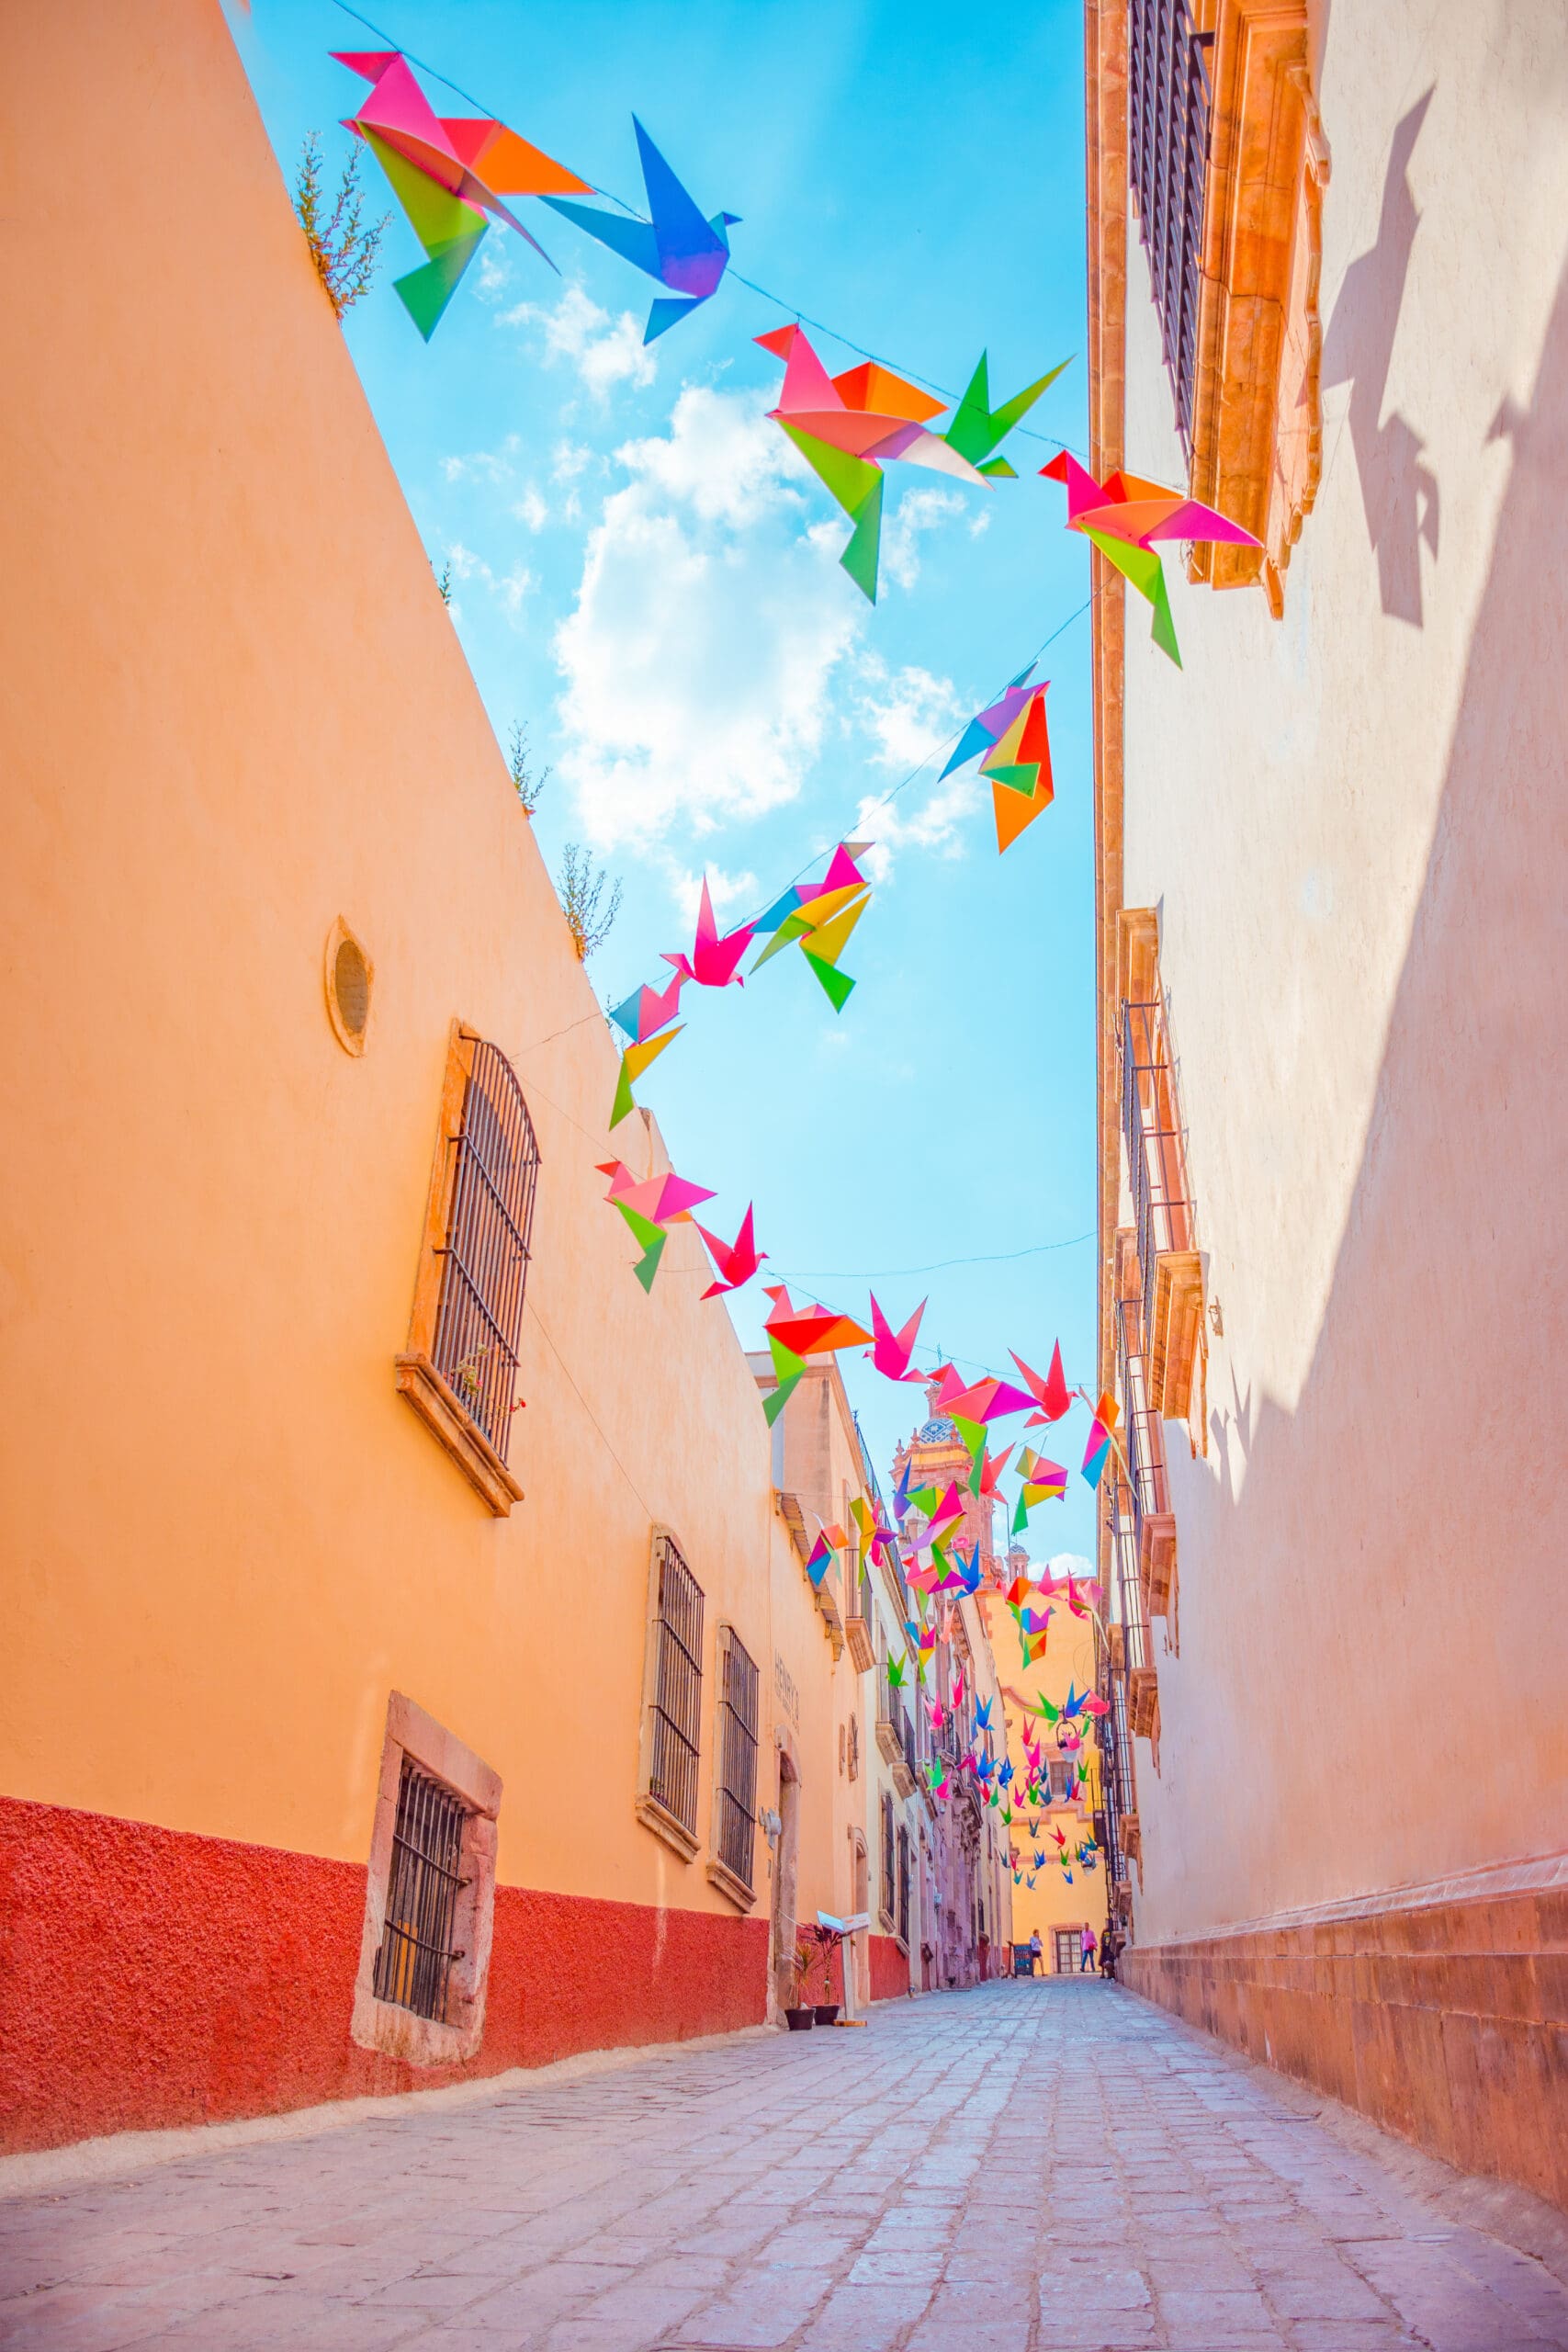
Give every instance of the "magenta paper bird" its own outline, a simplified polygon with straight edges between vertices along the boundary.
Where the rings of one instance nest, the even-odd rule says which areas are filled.
[[[713,911],[708,884],[705,876],[693,951],[690,958],[683,953],[665,953],[663,957],[679,974],[703,987],[720,988],[732,984],[743,986],[743,977],[737,968],[753,935],[754,926],[747,923],[720,939]]]
[[[728,1245],[695,1220],[692,1220],[712,1255],[719,1278],[702,1294],[704,1300],[739,1289],[751,1280],[767,1252],[758,1252],[754,1246],[753,1204],[749,1204],[733,1245]]]
[[[910,1357],[927,1302],[923,1300],[900,1330],[895,1334],[872,1294],[870,1300],[874,1346],[868,1352],[876,1369],[890,1380],[920,1382],[923,1377],[919,1371],[909,1369]]]
[[[1157,542],[1218,542],[1254,547],[1261,545],[1254,536],[1213,508],[1190,499],[1182,492],[1117,470],[1102,485],[1065,449],[1040,470],[1043,476],[1065,484],[1067,499],[1067,527],[1081,533],[1153,607],[1152,639],[1178,667],[1181,667]]]
[[[1051,1423],[1064,1417],[1071,1405],[1071,1395],[1065,1379],[1060,1346],[1058,1341],[1055,1348],[1050,1371],[1043,1380],[1010,1349],[1010,1353],[1032,1395],[1035,1397],[1041,1408],[1027,1425],[1032,1428]]]
[[[658,1226],[688,1217],[690,1210],[699,1203],[715,1197],[714,1192],[679,1177],[673,1171],[638,1182],[625,1163],[616,1161],[597,1164],[599,1171],[613,1179],[605,1199],[626,1206]]]

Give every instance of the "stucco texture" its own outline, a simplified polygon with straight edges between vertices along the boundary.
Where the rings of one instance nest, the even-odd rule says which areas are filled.
[[[164,2128],[262,2114],[333,2098],[392,2092],[553,2061],[600,2046],[670,2041],[761,2023],[766,1997],[766,1923],[502,1886],[497,1892],[488,2004],[480,2050],[465,2067],[419,2068],[354,2046],[348,2027],[367,1894],[364,1867],[0,1799],[0,1978],[6,1985],[6,2034],[0,2038],[0,2144],[8,2150],[52,2145],[121,2129]]]

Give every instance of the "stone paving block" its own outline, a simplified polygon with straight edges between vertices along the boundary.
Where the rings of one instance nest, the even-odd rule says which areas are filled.
[[[924,2288],[845,2284],[838,2286],[819,2311],[812,2317],[798,2340],[803,2352],[892,2352],[892,2347],[902,2345],[908,2329],[920,2318],[931,2298]]]

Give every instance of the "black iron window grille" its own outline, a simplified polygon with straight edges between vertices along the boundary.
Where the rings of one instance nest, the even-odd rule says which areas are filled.
[[[468,1883],[462,1872],[463,1832],[469,1814],[456,1796],[405,1758],[401,1767],[383,1934],[373,1972],[375,1996],[437,2022],[446,2023],[452,1967],[466,1955],[452,1945],[458,1893]]]
[[[518,1355],[539,1158],[535,1133],[517,1078],[504,1056],[491,1044],[476,1040],[467,1080],[456,1150],[431,1362],[503,1462],[506,1457],[515,1399]]]
[[[897,1898],[894,1812],[892,1798],[884,1792],[881,1802],[882,1838],[881,1842],[881,1910],[886,1919],[891,1922],[895,1918]]]
[[[1188,0],[1129,0],[1128,169],[1137,203],[1140,239],[1148,254],[1165,361],[1171,379],[1179,432],[1190,458],[1195,390],[1205,184],[1210,142],[1211,96],[1206,55],[1214,35],[1196,29]]]
[[[907,1947],[909,1939],[910,1888],[910,1844],[908,1829],[900,1826],[897,1833],[897,1936]]]
[[[1168,1513],[1170,1508],[1163,1420],[1148,1403],[1146,1361],[1142,1340],[1144,1305],[1136,1296],[1120,1302],[1116,1309],[1120,1383],[1125,1417],[1126,1454],[1132,1480],[1117,1479],[1118,1502],[1127,1504],[1133,1548],[1130,1562],[1120,1546],[1122,1522],[1118,1521],[1118,1566],[1122,1571],[1122,1597],[1124,1609],[1137,1600],[1140,1590],[1137,1570],[1138,1550],[1146,1516]],[[1145,1656],[1137,1664],[1149,1663]]]
[[[760,1675],[756,1665],[732,1631],[726,1635],[721,1666],[717,1856],[726,1870],[746,1888],[752,1887],[757,1776]]]
[[[649,1793],[691,1837],[695,1835],[700,1750],[704,1596],[673,1541],[662,1533],[656,1538],[657,1595],[655,1675],[652,1711]]]
[[[1154,1656],[1138,1568],[1138,1544],[1141,1517],[1134,1505],[1134,1490],[1120,1475],[1108,1485],[1107,1507],[1115,1577],[1113,1598],[1114,1618],[1122,1629],[1123,1669],[1131,1673],[1154,1668]],[[1156,1419],[1154,1427],[1163,1447],[1163,1430]]]
[[[1143,1332],[1151,1329],[1156,1263],[1162,1255],[1195,1248],[1195,1219],[1187,1184],[1185,1153],[1163,1004],[1153,1002],[1123,1002],[1121,1075],[1123,1140],[1143,1296]]]

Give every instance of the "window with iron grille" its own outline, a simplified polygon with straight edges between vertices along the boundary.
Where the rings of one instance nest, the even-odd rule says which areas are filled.
[[[516,1074],[499,1048],[454,1023],[442,1103],[441,1137],[427,1204],[426,1223],[407,1351],[397,1359],[398,1385],[497,1515],[505,1515],[524,1491],[506,1466],[516,1397],[518,1358],[540,1153]]]
[[[897,1834],[897,1932],[899,1939],[908,1945],[909,1935],[910,1893],[910,1843],[908,1829],[900,1826]]]
[[[1179,432],[1189,457],[1191,451],[1205,182],[1209,151],[1211,99],[1206,54],[1214,35],[1197,28],[1188,0],[1129,0],[1128,115],[1128,178],[1136,196],[1140,238],[1147,251],[1165,360],[1172,383]]]
[[[515,1074],[500,1049],[485,1041],[475,1041],[454,1153],[453,1181],[431,1358],[501,1458],[505,1461],[515,1397],[517,1365],[538,1157],[532,1123]]]
[[[745,1888],[752,1887],[757,1775],[760,1676],[757,1667],[732,1630],[725,1629],[719,1662],[719,1775],[716,1794],[716,1851],[720,1864]]]
[[[404,1758],[401,1769],[382,1939],[374,1968],[375,1996],[439,2023],[446,2023],[452,1965],[466,1955],[453,1947],[453,1927],[459,1892],[466,1883],[462,1866],[463,1836],[469,1815],[458,1798]]]
[[[672,1538],[661,1532],[654,1543],[654,1607],[646,1795],[693,1841],[695,1838],[700,1752],[704,1596]]]
[[[896,1917],[897,1894],[894,1811],[892,1798],[884,1792],[881,1802],[881,1912],[886,1922],[891,1926]]]

